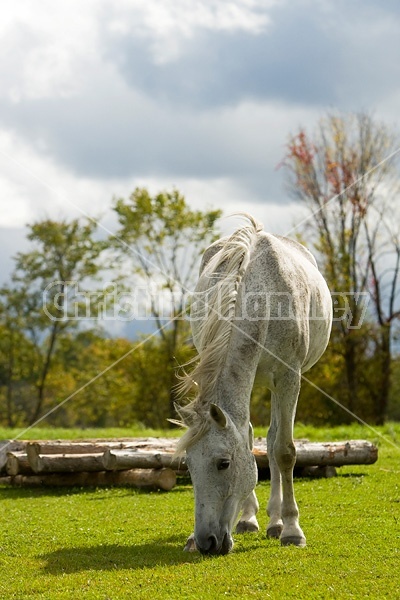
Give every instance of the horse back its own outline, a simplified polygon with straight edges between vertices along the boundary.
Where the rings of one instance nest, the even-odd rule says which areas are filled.
[[[290,239],[262,232],[257,235],[248,266],[242,280],[238,293],[235,322],[238,327],[232,331],[232,345],[244,345],[244,354],[250,352],[251,340],[255,340],[254,351],[264,347],[263,361],[267,363],[270,371],[280,371],[287,363],[303,372],[309,369],[320,357],[324,351],[329,339],[332,315],[332,304],[329,290],[313,256],[304,246]],[[240,335],[240,330],[244,331],[246,335]]]

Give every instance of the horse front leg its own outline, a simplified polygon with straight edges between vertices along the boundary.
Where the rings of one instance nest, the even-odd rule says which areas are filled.
[[[296,459],[296,452],[293,440],[293,425],[298,396],[300,389],[300,375],[289,373],[285,378],[280,387],[276,405],[278,416],[277,421],[278,425],[273,449],[275,459],[281,474],[282,484],[282,499],[281,512],[283,527],[280,539],[282,545],[295,545],[301,547],[306,546],[306,539],[299,523],[299,513],[294,494],[293,479],[293,470]]]
[[[254,489],[246,499],[243,505],[241,517],[236,527],[236,533],[255,532],[259,531],[259,525],[256,516],[259,509],[259,505]],[[254,436],[252,424],[249,422],[249,441],[248,441],[250,450],[252,450],[254,445]]]
[[[259,505],[254,489],[244,503],[241,517],[236,527],[236,533],[255,532],[259,531],[259,527],[256,515],[259,509]]]

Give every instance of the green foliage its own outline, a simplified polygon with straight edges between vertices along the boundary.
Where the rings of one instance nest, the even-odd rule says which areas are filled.
[[[6,423],[10,426],[23,425],[25,415],[29,412],[31,398],[35,391],[36,372],[37,366],[35,362],[35,349],[33,344],[22,332],[9,314],[0,326],[0,422]]]
[[[216,237],[215,222],[222,211],[192,211],[178,190],[161,193],[152,198],[145,189],[137,189],[127,201],[117,200],[115,207],[121,227],[117,233],[118,243],[114,244],[114,258],[118,258],[129,285],[136,284],[139,274],[151,291],[151,310],[159,330],[159,339],[132,343],[123,339],[109,340],[92,331],[85,331],[78,325],[81,318],[96,316],[99,308],[108,302],[106,293],[95,293],[92,286],[104,262],[100,263],[104,251],[110,248],[110,241],[97,240],[95,221],[42,221],[31,226],[28,237],[32,244],[31,251],[17,254],[12,286],[4,287],[0,292],[0,327],[3,334],[0,343],[0,421],[11,426],[35,422],[41,414],[49,413],[48,422],[55,425],[102,426],[112,425],[123,426],[138,422],[148,425],[163,426],[173,410],[176,367],[193,355],[188,324],[183,316],[188,288],[193,282],[202,250]],[[122,289],[121,279],[114,270],[115,279]],[[133,260],[129,253],[132,247],[135,251]],[[132,263],[134,270],[126,267]]]
[[[88,279],[92,280],[100,270],[99,258],[106,246],[103,242],[93,239],[97,226],[94,221],[57,221],[46,220],[30,226],[28,238],[32,243],[32,248],[29,252],[17,254],[12,286],[6,286],[0,290],[0,323],[5,333],[7,348],[3,355],[3,384],[1,393],[8,423],[12,425],[18,412],[20,419],[32,423],[39,417],[47,400],[46,385],[59,337],[67,330],[76,327],[82,304],[87,308],[88,300],[76,299],[77,287],[81,296]],[[31,366],[29,377],[21,379],[18,372],[27,359]],[[89,304],[94,299],[90,295]],[[22,397],[26,401],[21,404]]]
[[[390,393],[388,412],[388,416],[389,420],[397,421],[400,422],[400,357],[397,357],[392,364],[392,383]]]
[[[125,427],[135,425],[163,428],[167,426],[167,420],[169,416],[170,372],[170,362],[163,343],[158,338],[140,339],[134,342],[121,338],[108,339],[91,331],[68,332],[60,337],[47,378],[46,393],[43,410],[48,411],[58,407],[46,417],[46,423],[54,426],[85,427]],[[176,365],[187,362],[193,355],[194,350],[191,345],[183,344],[176,349]],[[23,422],[13,424],[23,426]]]
[[[128,200],[120,199],[116,200],[114,205],[121,227],[116,237],[120,240],[135,244],[140,243],[148,254],[156,256],[162,246],[174,254],[180,249],[188,249],[188,244],[203,247],[215,239],[215,221],[223,214],[221,210],[195,211],[190,208],[182,194],[176,188],[170,192],[164,191],[152,197],[146,188],[136,188]],[[149,264],[143,267],[145,273],[153,266]],[[179,279],[183,276],[177,270],[176,274]]]
[[[86,344],[78,354],[79,359],[85,361],[86,368],[82,371],[78,363],[68,371],[74,376],[74,390],[79,390],[65,407],[68,421],[72,426],[93,426],[97,427],[108,426],[126,426],[135,422],[134,412],[134,384],[135,358],[135,346],[128,340],[119,338],[113,339],[108,339],[92,335],[92,341]],[[75,340],[71,338],[70,342],[72,349],[76,348]]]
[[[134,377],[134,421],[142,424],[147,427],[162,428],[166,426],[167,419],[171,417],[171,381],[175,385],[174,377],[178,366],[185,363],[193,357],[194,353],[193,346],[186,344],[177,344],[172,365],[168,350],[164,344],[154,338],[145,342],[138,342],[137,347],[137,352],[133,360],[135,364]]]
[[[70,221],[54,221],[49,219],[31,225],[27,238],[35,244],[36,248],[27,253],[18,253],[16,257],[16,279],[31,282],[43,281],[48,282],[53,282],[56,275],[62,281],[81,281],[88,277],[93,277],[97,275],[99,269],[98,262],[99,255],[105,247],[104,243],[94,239],[93,236],[97,229],[97,224],[95,220],[88,219],[82,222],[77,219]]]
[[[158,329],[165,355],[164,367],[159,375],[168,389],[168,413],[171,418],[175,416],[174,406],[176,399],[175,387],[177,383],[175,375],[179,350],[190,334],[184,317],[187,307],[188,294],[193,288],[202,251],[219,236],[216,231],[216,221],[222,214],[220,210],[212,210],[200,211],[191,209],[182,194],[176,189],[151,196],[146,188],[137,188],[128,199],[117,199],[113,205],[121,227],[112,239],[116,251],[116,255],[123,267],[125,275],[124,279],[128,286],[143,281],[151,290],[150,309]],[[151,393],[143,381],[143,393],[147,396]]]
[[[30,226],[28,237],[32,245],[28,252],[17,254],[12,282],[0,290],[0,424],[22,428],[47,412],[46,423],[55,427],[125,427],[134,425],[164,428],[168,417],[174,416],[176,369],[194,356],[188,322],[180,316],[186,311],[188,289],[194,289],[201,252],[217,238],[216,221],[221,214],[219,210],[193,211],[177,189],[152,195],[145,189],[138,188],[126,199],[116,199],[113,206],[118,220],[118,230],[113,240],[99,241],[94,220],[51,221],[47,219]],[[303,422],[316,424],[348,422],[350,417],[329,396],[369,422],[377,421],[381,413],[382,373],[386,375],[382,345],[388,328],[370,320],[359,329],[345,329],[340,322],[335,325],[329,347],[320,361],[305,377],[298,406],[297,418]],[[102,267],[108,267],[118,291],[128,291],[143,284],[149,292],[149,309],[159,333],[146,341],[144,337],[133,342],[123,338],[109,339],[101,333],[101,326],[89,331],[80,326],[79,319],[88,315],[96,316],[101,306],[108,304],[106,291],[92,293]],[[261,376],[257,375],[252,395],[251,416],[254,426],[265,426],[269,421],[270,395]],[[339,262],[344,268],[339,280],[348,283],[350,238],[346,228],[344,239],[347,250],[340,253],[337,246],[329,255],[328,235],[313,238],[321,253],[326,255],[325,266],[331,282],[335,281],[329,265],[330,258],[341,257]],[[308,141],[304,135],[293,151],[300,152],[296,165],[302,164],[304,181],[303,193],[312,189],[308,170],[314,158],[315,147],[306,148]],[[391,418],[400,419],[398,365],[394,362],[388,412]],[[336,173],[334,181],[332,164],[328,171],[330,186],[338,184],[337,175],[348,176],[346,169]],[[348,195],[346,207],[352,207],[357,198]],[[349,357],[356,361],[353,371]],[[346,225],[351,211],[346,211]],[[347,157],[347,169],[352,161]]]
[[[182,301],[192,285],[201,252],[218,237],[215,228],[216,221],[222,214],[220,210],[193,211],[186,202],[184,197],[175,189],[171,192],[162,192],[152,197],[146,188],[137,188],[127,200],[119,199],[115,201],[114,208],[120,224],[120,228],[112,240],[118,251],[119,258],[125,262],[127,256],[134,272],[149,282],[149,280],[161,290],[167,290],[170,294],[171,308],[170,317],[176,316],[183,308]],[[159,310],[156,301],[151,306],[154,317],[160,318]]]
[[[343,341],[336,327],[334,326],[328,348],[317,364],[313,366],[311,370],[304,374],[296,418],[302,422],[318,425],[326,424],[349,423],[355,419],[352,413],[368,422],[375,422],[376,416],[373,400],[373,394],[378,385],[377,378],[373,379],[376,372],[373,364],[376,356],[369,346],[371,338],[371,328],[370,324],[365,324],[359,329],[351,330],[351,343],[357,356],[357,378],[354,384],[357,393],[352,397],[348,383],[346,357],[343,351]]]
[[[191,486],[183,481],[169,493],[144,493],[129,489],[19,489],[1,488],[2,539],[0,593],[3,600],[15,598],[53,600],[104,600],[184,598],[211,600],[228,596],[232,598],[292,598],[297,600],[351,598],[398,598],[399,533],[396,514],[400,499],[398,468],[399,449],[382,441],[379,460],[375,465],[340,468],[338,478],[317,480],[297,479],[295,483],[302,524],[308,541],[307,548],[281,547],[278,541],[265,538],[267,519],[265,512],[270,482],[260,482],[257,487],[260,508],[259,519],[261,530],[258,534],[235,535],[236,544],[231,555],[210,558],[182,552],[183,545],[193,526],[193,494]],[[296,430],[297,436],[320,440],[370,437],[368,431],[349,427],[333,430],[315,430],[309,427]],[[392,439],[400,439],[400,427],[392,426]],[[378,428],[378,432],[388,433],[388,429]]]

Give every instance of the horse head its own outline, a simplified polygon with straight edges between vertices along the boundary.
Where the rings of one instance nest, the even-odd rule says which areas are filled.
[[[244,433],[240,432],[226,412],[216,404],[210,404],[207,413],[202,415],[202,422],[197,435],[193,435],[192,443],[188,444],[186,448],[187,463],[193,483],[195,498],[195,524],[194,539],[197,549],[204,554],[226,554],[233,548],[232,530],[245,500],[254,489],[257,481],[257,467],[251,448],[248,431]]]

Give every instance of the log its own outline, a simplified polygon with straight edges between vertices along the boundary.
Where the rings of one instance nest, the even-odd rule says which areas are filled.
[[[163,468],[159,469],[134,469],[126,471],[121,471],[113,473],[120,485],[134,485],[140,488],[150,488],[161,489],[165,491],[170,491],[176,484],[176,475],[175,471],[169,468]]]
[[[72,441],[64,440],[66,441],[30,442],[27,444],[26,449],[29,459],[35,460],[33,459],[40,455],[67,454],[93,454],[102,453],[111,448],[121,449],[125,447],[125,443],[120,441],[108,442],[104,441],[100,442],[94,441]]]
[[[296,463],[300,466],[339,466],[361,464],[371,464],[375,463],[378,457],[378,450],[376,446],[368,441],[360,440],[353,441],[314,443],[299,443],[296,447],[297,456]]]
[[[174,456],[177,438],[124,438],[116,440],[97,439],[77,441],[44,441],[28,442],[7,440],[0,443],[0,457],[3,461],[3,474],[7,471],[9,475],[29,475],[29,468],[23,455],[25,450],[31,470],[38,475],[49,473],[64,473],[85,472],[84,481],[90,481],[88,474],[107,470],[111,472],[135,469],[155,469],[170,468],[181,475],[188,471],[184,458]],[[365,440],[354,440],[343,442],[312,443],[307,440],[295,440],[297,456],[295,468],[297,472],[307,476],[326,476],[334,472],[324,468],[330,468],[352,464],[373,464],[377,459],[378,448]],[[268,460],[266,442],[262,437],[255,440],[254,454],[261,476],[263,470],[268,470]],[[304,470],[305,466],[311,469]]]
[[[378,453],[378,448],[373,444],[364,440],[353,440],[344,442],[330,442],[320,443],[313,442],[295,441],[296,453],[296,460],[295,467],[322,466],[339,466],[359,464],[372,464],[377,461]],[[258,440],[253,451],[259,468],[265,468],[269,467],[266,445]]]
[[[123,470],[135,468],[152,468],[157,469],[162,467],[163,465],[160,454],[146,451],[142,452],[125,450],[115,450],[107,449],[103,456],[103,464],[105,469],[113,471],[118,470]]]
[[[0,440],[0,473],[5,472],[8,458],[8,452],[21,451],[25,451],[26,442],[21,441],[7,440]]]
[[[105,470],[121,470],[135,468],[157,468],[166,467],[174,469],[176,471],[188,471],[184,457],[176,457],[171,453],[155,453],[152,451],[139,451],[135,449],[116,450],[108,449],[104,454],[103,462]]]
[[[176,439],[172,438],[119,438],[118,440],[114,439],[68,440],[58,440],[25,442],[27,452],[29,456],[53,454],[89,454],[105,452],[108,449],[116,450],[129,449],[143,449],[154,448],[159,451],[160,450],[173,453],[176,443]]]
[[[0,485],[12,485],[14,478],[15,477],[9,476],[1,476],[0,479]]]
[[[97,453],[95,454],[64,454],[44,455],[30,456],[29,461],[34,473],[38,474],[49,473],[63,473],[104,471],[103,460],[103,453]]]
[[[373,464],[377,459],[377,447],[370,442],[359,440],[344,442],[314,443],[298,439],[295,444],[297,454],[295,467],[299,468],[316,466],[323,467],[328,466],[335,467],[352,464]],[[111,470],[130,468],[144,468],[148,465],[154,468],[158,466],[167,466],[183,473],[187,468],[184,458],[176,457],[172,453],[160,452],[156,453],[131,449],[124,450],[109,450],[105,452],[104,467]],[[259,470],[269,467],[266,442],[258,440],[253,450]]]
[[[13,476],[20,474],[32,474],[33,472],[30,464],[29,463],[27,453],[23,451],[15,451],[13,452],[8,452],[7,455],[6,471],[8,475]]]
[[[160,490],[169,491],[176,485],[176,473],[171,469],[163,468],[161,469],[134,469],[126,471],[104,472],[55,473],[36,475],[19,475],[0,478],[0,483],[5,483],[20,487],[40,487],[44,486],[57,487],[80,487],[123,486],[134,487],[149,490]]]

